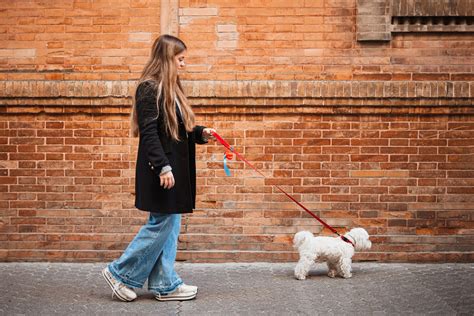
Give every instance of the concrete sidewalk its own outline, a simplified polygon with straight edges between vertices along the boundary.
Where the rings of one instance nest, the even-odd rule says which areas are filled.
[[[237,263],[211,264],[177,263],[177,270],[186,283],[200,286],[197,299],[185,302],[158,302],[146,290],[138,290],[139,297],[135,302],[125,303],[111,298],[111,291],[99,272],[106,264],[50,263],[0,263],[0,315],[24,314],[29,315],[101,315],[105,314],[168,315],[366,315],[403,315],[407,314],[474,315],[474,264],[404,264],[354,263],[352,279],[332,279],[326,276],[325,266],[317,265],[306,281],[298,281],[293,276],[294,263]]]

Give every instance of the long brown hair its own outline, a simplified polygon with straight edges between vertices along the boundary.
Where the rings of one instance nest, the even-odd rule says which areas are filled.
[[[151,55],[145,66],[138,83],[137,88],[140,83],[148,80],[153,81],[157,89],[157,107],[158,115],[160,115],[160,101],[163,102],[164,119],[166,130],[169,136],[175,140],[179,140],[178,129],[178,121],[176,113],[176,101],[178,101],[180,106],[181,114],[186,131],[189,132],[194,128],[195,122],[195,117],[191,107],[188,102],[179,79],[175,57],[186,50],[187,48],[183,41],[176,37],[169,35],[162,35],[155,40],[152,48]],[[139,133],[135,98],[132,113],[131,125],[132,135],[136,138]]]

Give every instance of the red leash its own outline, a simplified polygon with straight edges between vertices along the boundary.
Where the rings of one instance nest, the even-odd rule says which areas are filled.
[[[350,244],[355,247],[354,243],[344,236],[339,234],[335,229],[326,223],[307,208],[293,197],[285,191],[278,185],[274,185],[278,190],[284,194],[290,199],[318,221],[327,228],[334,233],[340,237],[344,241]],[[212,132],[212,135],[225,147],[232,152],[260,175],[265,178],[268,178],[248,161],[222,138],[222,137],[215,132]]]

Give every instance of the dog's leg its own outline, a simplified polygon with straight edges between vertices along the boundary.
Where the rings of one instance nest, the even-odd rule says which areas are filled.
[[[300,259],[297,264],[294,271],[295,277],[299,280],[304,280],[308,274],[312,264],[313,264],[314,260],[314,258],[306,256],[301,256]]]
[[[328,261],[327,264],[329,272],[328,270],[328,276],[332,278],[334,278],[337,274],[337,269],[336,265],[332,262]]]
[[[339,261],[340,275],[344,278],[349,278],[352,276],[351,271],[351,264],[352,262],[350,258],[341,258],[340,263]]]

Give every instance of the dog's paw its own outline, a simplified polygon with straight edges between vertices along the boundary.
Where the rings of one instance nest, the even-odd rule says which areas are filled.
[[[328,272],[328,276],[331,278],[332,278],[336,277],[337,273],[335,270],[331,270]]]
[[[295,278],[299,280],[305,280],[306,278],[306,276],[302,274],[295,274]]]
[[[341,276],[344,278],[351,278],[352,276],[352,274],[350,273],[346,273]]]

